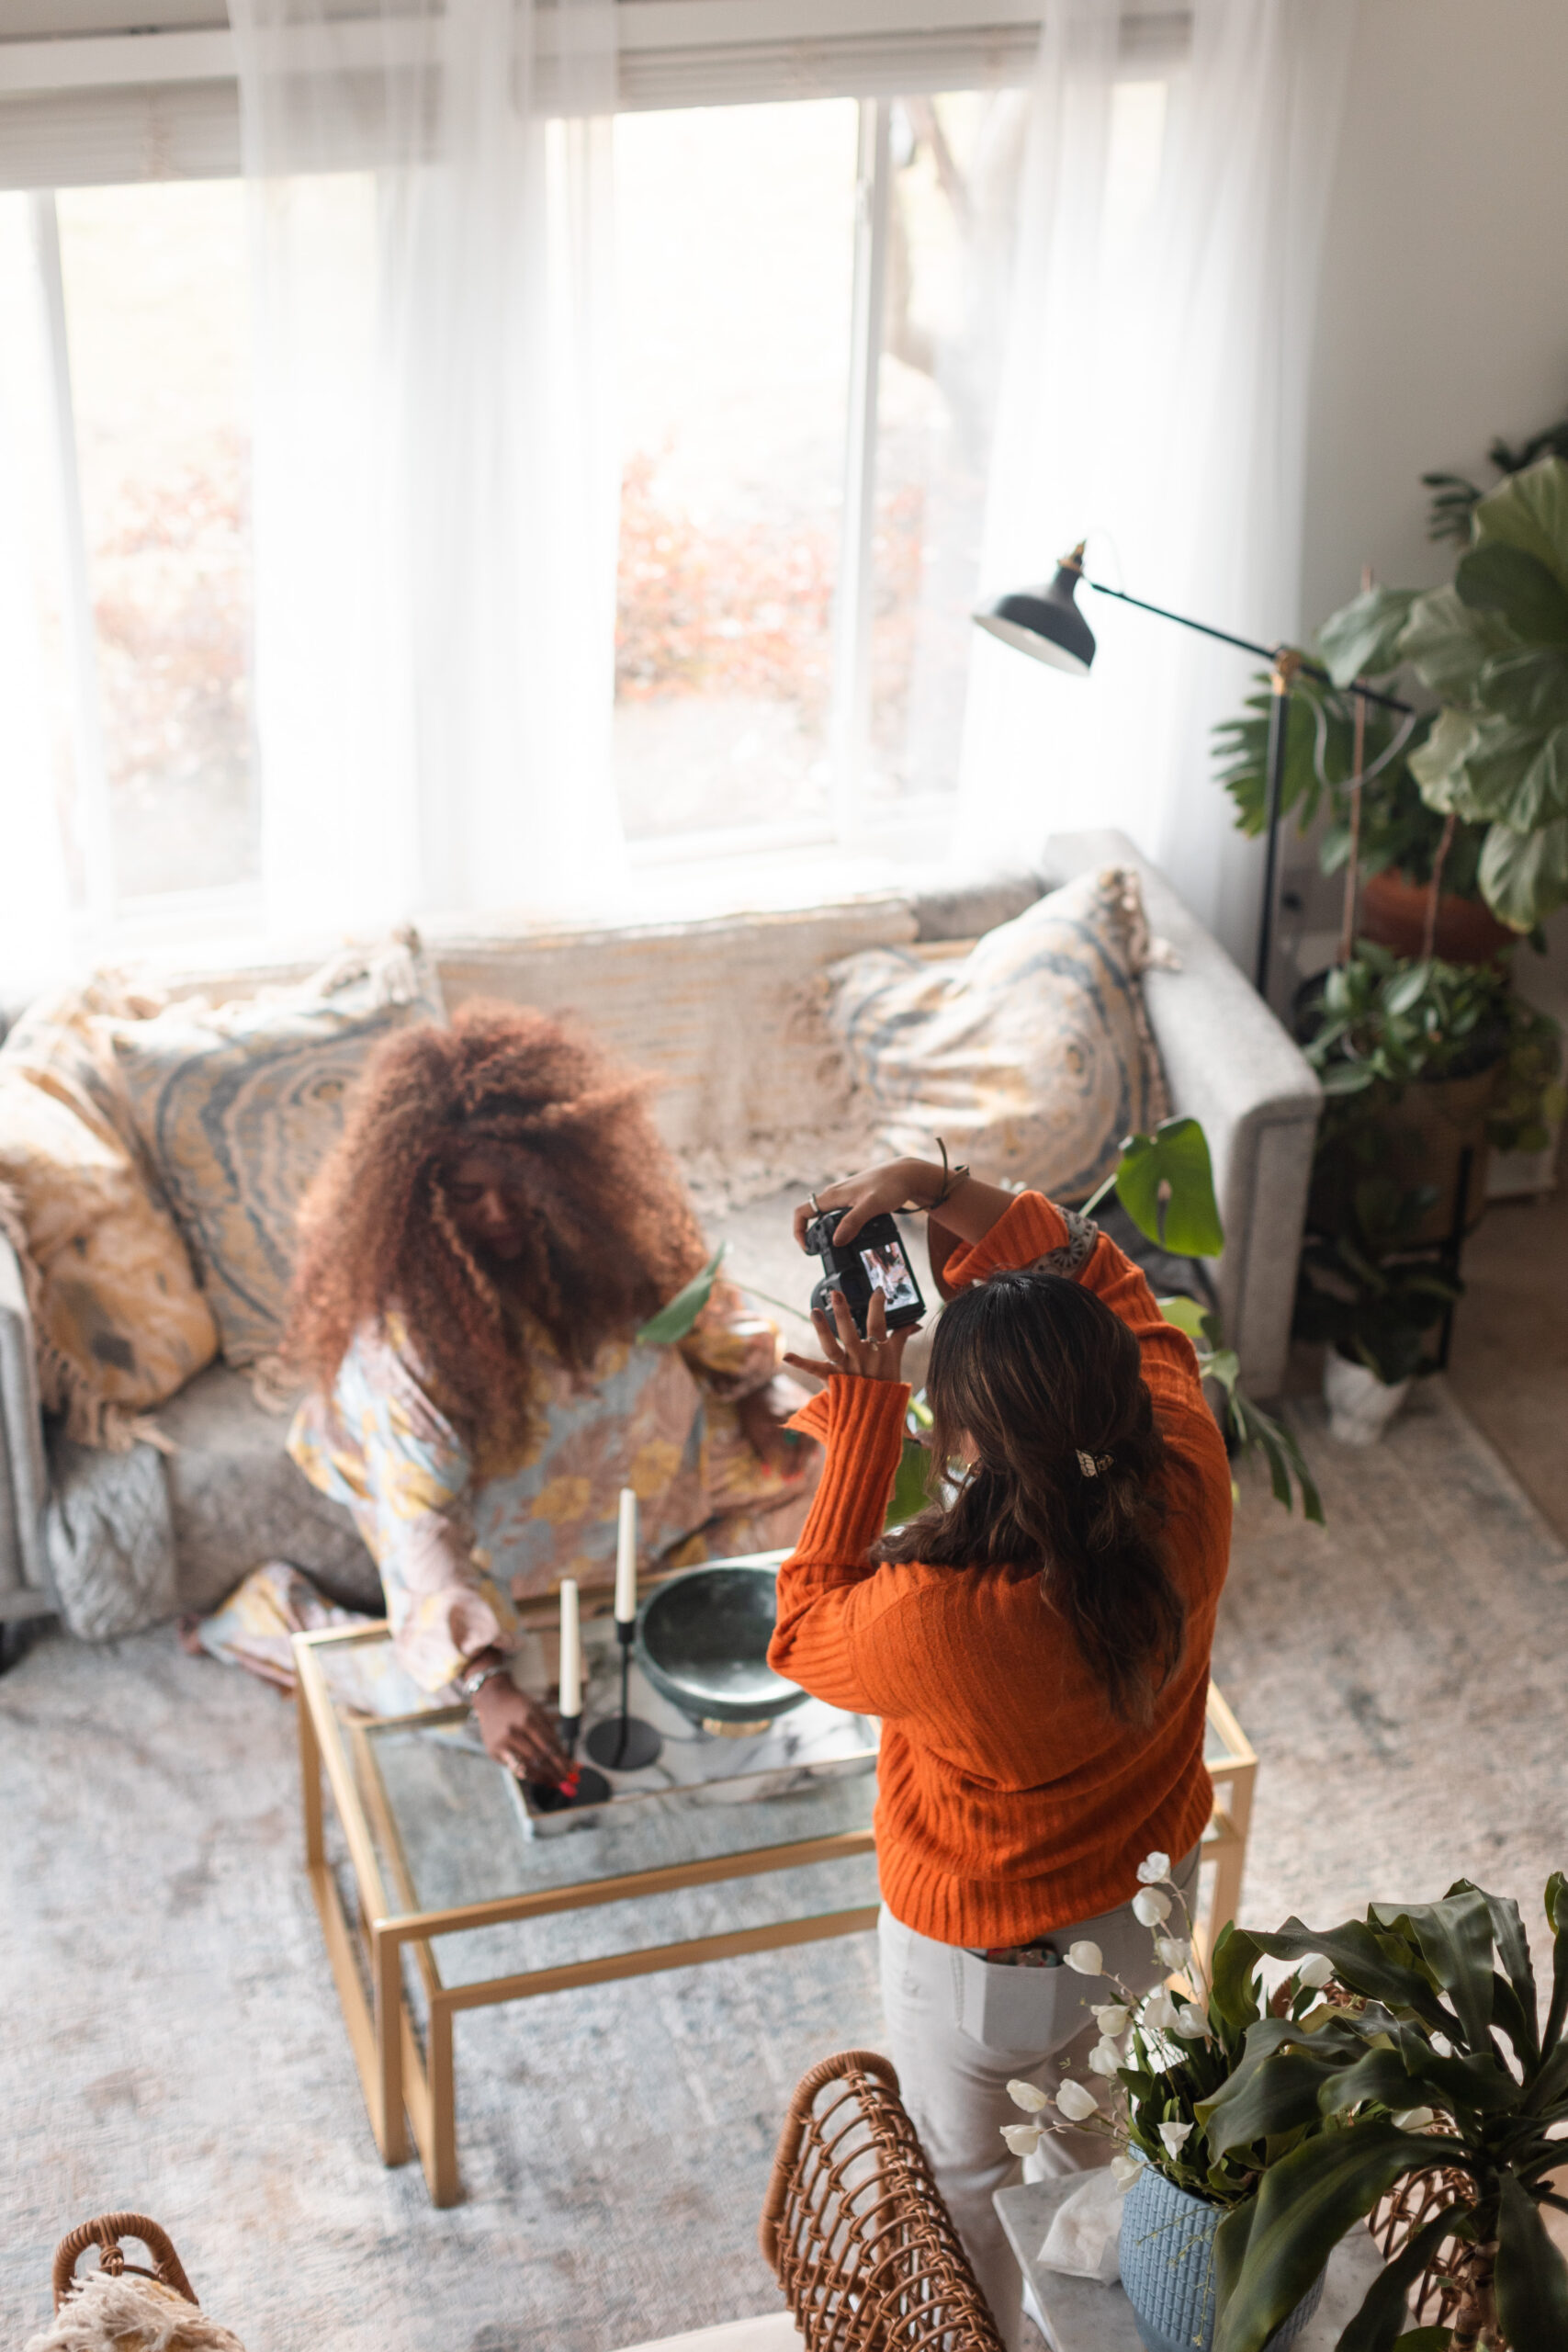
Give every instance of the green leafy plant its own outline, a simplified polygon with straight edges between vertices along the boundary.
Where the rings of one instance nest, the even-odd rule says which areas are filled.
[[[1499,921],[1529,933],[1568,896],[1568,458],[1548,455],[1473,503],[1469,540],[1450,585],[1427,594],[1392,589],[1369,590],[1325,624],[1319,639],[1337,686],[1408,665],[1441,707],[1425,741],[1410,755],[1409,766],[1428,808],[1462,824],[1485,827],[1477,870],[1481,892]]]
[[[1444,852],[1445,818],[1427,804],[1411,768],[1411,754],[1424,743],[1437,714],[1424,714],[1401,742],[1402,719],[1369,705],[1362,753],[1366,773],[1357,836],[1359,871],[1362,877],[1395,869],[1416,884],[1430,884],[1441,855],[1441,888],[1448,894],[1476,899],[1483,827],[1457,826]],[[1351,785],[1356,773],[1355,696],[1299,675],[1288,701],[1280,813],[1303,835],[1322,818],[1317,856],[1324,874],[1341,872],[1349,861],[1352,835]],[[1237,828],[1251,838],[1266,831],[1269,710],[1274,697],[1265,672],[1238,716],[1214,728],[1220,778],[1235,805]]]
[[[1420,476],[1423,485],[1434,492],[1428,510],[1428,537],[1436,543],[1450,538],[1465,544],[1470,539],[1472,511],[1485,494],[1483,489],[1461,475],[1435,470]],[[1499,474],[1510,475],[1526,469],[1546,455],[1568,459],[1568,415],[1514,446],[1500,436],[1494,440],[1487,452],[1488,461]]]
[[[1495,1068],[1498,1080],[1485,1122],[1488,1139],[1500,1149],[1541,1148],[1548,1138],[1548,1123],[1563,1112],[1562,1033],[1556,1022],[1522,1001],[1499,967],[1403,958],[1364,941],[1349,962],[1325,974],[1320,991],[1305,1004],[1301,1026],[1303,1049],[1323,1084],[1327,1106],[1317,1142],[1320,1159],[1360,1137],[1362,1161],[1371,1166],[1381,1156],[1382,1126],[1414,1084],[1467,1078]]]
[[[1152,1135],[1136,1134],[1123,1140],[1117,1168],[1085,1205],[1089,1215],[1113,1193],[1145,1238],[1174,1254],[1200,1259],[1218,1255],[1224,1247],[1224,1233],[1214,1193],[1211,1156],[1201,1124],[1190,1116],[1164,1121]],[[1324,1524],[1320,1496],[1294,1435],[1248,1397],[1239,1385],[1240,1365],[1235,1351],[1224,1346],[1219,1320],[1213,1309],[1183,1295],[1159,1300],[1162,1315],[1193,1341],[1201,1377],[1220,1390],[1222,1432],[1234,1457],[1257,1453],[1266,1461],[1275,1498],[1289,1511],[1298,1488],[1304,1518]]]
[[[1437,1197],[1435,1187],[1403,1190],[1387,1175],[1369,1175],[1355,1186],[1343,1225],[1331,1236],[1310,1237],[1303,1250],[1293,1322],[1295,1336],[1311,1343],[1327,1343],[1348,1360],[1361,1363],[1388,1386],[1438,1368],[1425,1348],[1427,1336],[1462,1294],[1462,1284],[1427,1260],[1399,1255],[1418,1248],[1420,1223]]]
[[[1326,1962],[1340,1991],[1333,2002],[1248,2026],[1241,2062],[1197,2110],[1209,2156],[1305,2132],[1264,2169],[1256,2194],[1225,2216],[1215,2244],[1221,2298],[1214,2352],[1259,2352],[1315,2278],[1338,2240],[1404,2177],[1445,2166],[1464,2181],[1383,2269],[1339,2340],[1340,2352],[1427,2352],[1489,2340],[1499,2327],[1517,2352],[1541,2352],[1568,2344],[1568,2267],[1544,2228],[1542,2207],[1568,2208],[1552,2185],[1568,2122],[1568,1884],[1558,1871],[1545,1887],[1545,1917],[1553,1940],[1552,1984],[1544,2023],[1519,1907],[1461,1879],[1436,1905],[1371,1905],[1363,1918],[1319,1932],[1292,1917],[1278,1934],[1237,1937],[1242,1954],[1269,1955],[1314,1971]],[[1445,2243],[1458,2255],[1465,2296],[1451,2326],[1407,2335],[1407,2293]]]
[[[1192,1340],[1202,1380],[1217,1385],[1222,1396],[1221,1426],[1229,1448],[1239,1453],[1256,1452],[1265,1460],[1275,1498],[1288,1511],[1293,1508],[1295,1490],[1299,1488],[1303,1516],[1313,1524],[1325,1525],[1320,1494],[1294,1433],[1258,1407],[1239,1386],[1240,1364],[1235,1352],[1222,1344],[1218,1317],[1187,1295],[1179,1295],[1159,1298],[1161,1315]]]
[[[1087,2062],[1092,2083],[1066,2078],[1053,2098],[1024,2080],[1009,2083],[1009,2094],[1032,2121],[1002,2127],[1013,2154],[1031,2154],[1045,2133],[1089,2133],[1112,2143],[1111,2165],[1122,2187],[1131,2186],[1143,2164],[1150,2165],[1187,2194],[1230,2211],[1252,2201],[1269,2165],[1328,2127],[1314,2109],[1281,2132],[1246,2133],[1244,2109],[1234,2109],[1239,2126],[1215,2146],[1204,2128],[1204,2117],[1224,2098],[1237,2067],[1247,2062],[1250,2039],[1264,2023],[1258,1984],[1258,1941],[1227,1925],[1206,1971],[1194,1944],[1185,1898],[1169,1874],[1169,1856],[1155,1852],[1139,1864],[1135,1915],[1151,1932],[1155,1959],[1166,1972],[1181,1972],[1191,1998],[1167,1982],[1140,1996],[1111,1976],[1119,1998],[1091,2009],[1101,2038]],[[1319,2005],[1317,1989],[1332,1972],[1315,1958],[1291,1977],[1286,1994],[1292,2020]],[[1069,1946],[1064,1965],[1093,1978],[1103,1974],[1103,1954],[1086,1939]],[[1060,2120],[1040,2120],[1053,2104]]]
[[[721,1244],[707,1265],[635,1333],[638,1344],[674,1345],[688,1335],[709,1301],[728,1244]]]

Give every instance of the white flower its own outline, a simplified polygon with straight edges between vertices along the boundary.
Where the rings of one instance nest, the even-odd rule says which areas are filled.
[[[1310,1954],[1301,1962],[1296,1971],[1297,1981],[1302,1985],[1311,1989],[1322,1988],[1334,1974],[1334,1963],[1322,1954]]]
[[[1130,2010],[1123,2004],[1110,2004],[1091,2007],[1091,2013],[1102,2036],[1115,2037],[1126,2032],[1130,2020]]]
[[[1146,1885],[1168,1879],[1170,1873],[1170,1859],[1168,1853],[1156,1850],[1148,1854],[1138,1866],[1137,1876],[1140,1883]]]
[[[1159,2136],[1168,2154],[1173,2158],[1179,2156],[1184,2143],[1190,2135],[1193,2127],[1190,2123],[1167,2121],[1158,2127]]]
[[[1122,2063],[1122,2053],[1117,2043],[1110,2039],[1102,2039],[1089,2054],[1088,2064],[1091,2071],[1107,2079],[1114,2078]]]
[[[1001,2127],[1001,2134],[1011,2154],[1018,2158],[1034,2154],[1043,2136],[1043,2128],[1038,2124],[1010,2124]]]
[[[1420,2106],[1393,2115],[1393,2121],[1397,2129],[1413,2132],[1425,2131],[1434,2120],[1434,2110],[1428,2106]]]
[[[1125,2154],[1117,2154],[1111,2160],[1111,2170],[1118,2185],[1125,2191],[1136,2182],[1143,2168],[1139,2159]]]
[[[1165,1937],[1155,1939],[1155,1950],[1157,1957],[1168,1968],[1174,1971],[1186,1968],[1190,1956],[1190,1945],[1185,1939],[1172,1937]]]
[[[1155,2032],[1168,2032],[1178,2030],[1179,2017],[1177,2005],[1168,1994],[1162,1989],[1151,1995],[1143,2005],[1140,2019],[1141,2026]]]
[[[1073,1942],[1065,1956],[1066,1965],[1077,1973],[1089,1976],[1099,1976],[1104,1973],[1103,1957],[1100,1947],[1092,1940],[1085,1939]]]
[[[1069,2121],[1079,2122],[1099,2112],[1098,2104],[1092,2093],[1083,2085],[1070,2079],[1063,2082],[1056,2094],[1055,2104],[1061,2114]]]
[[[1135,1918],[1145,1928],[1153,1928],[1162,1923],[1171,1911],[1170,1897],[1157,1888],[1148,1887],[1141,1890],[1134,1898],[1133,1906]]]
[[[1207,2039],[1211,2030],[1209,2019],[1201,2007],[1192,2004],[1182,2004],[1178,2010],[1178,2024],[1179,2031],[1186,2037]]]
[[[1048,2103],[1046,2094],[1035,2085],[1021,2078],[1012,2078],[1007,2085],[1008,2095],[1014,2104],[1028,2114],[1039,2114]]]

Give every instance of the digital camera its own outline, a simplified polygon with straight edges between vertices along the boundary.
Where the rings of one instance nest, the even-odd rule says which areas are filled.
[[[846,1211],[833,1208],[815,1216],[807,1227],[806,1248],[820,1258],[825,1272],[812,1290],[810,1306],[833,1319],[832,1295],[839,1291],[847,1298],[858,1333],[864,1337],[872,1297],[878,1292],[883,1295],[886,1328],[890,1333],[920,1320],[926,1307],[893,1216],[884,1213],[866,1220],[847,1248],[835,1247],[833,1236]]]

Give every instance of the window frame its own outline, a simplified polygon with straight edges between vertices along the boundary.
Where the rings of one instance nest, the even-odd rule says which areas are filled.
[[[888,817],[868,812],[877,441],[892,179],[892,111],[898,96],[1025,82],[1038,44],[1043,0],[618,0],[622,69],[617,112],[852,96],[859,109],[840,562],[833,610],[829,811],[819,819],[694,831],[627,842],[634,869],[764,859],[807,850],[888,853]],[[117,887],[92,597],[73,409],[57,206],[53,186],[28,190],[47,343],[53,463],[61,517],[75,816],[85,893],[83,918],[99,940],[120,944],[253,918],[263,904],[259,881],[123,898]],[[156,108],[173,93],[209,109],[184,165],[153,138],[141,177],[239,175],[233,34],[189,20],[207,0],[162,1],[163,19],[138,30],[101,29],[50,38],[0,40],[0,128],[22,109],[85,98]],[[1123,0],[1122,45],[1126,70],[1148,72],[1179,59],[1190,39],[1191,16],[1162,0]],[[900,857],[939,854],[951,796],[924,793],[901,802],[896,820]],[[121,0],[85,0],[87,14],[110,22]],[[233,161],[215,160],[232,114]]]

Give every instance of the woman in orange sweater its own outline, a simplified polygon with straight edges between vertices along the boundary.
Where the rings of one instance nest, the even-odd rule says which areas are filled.
[[[773,1665],[822,1700],[882,1718],[877,1830],[884,2004],[904,2097],[1007,2343],[1019,2341],[1021,2284],[990,2201],[1013,2169],[999,2128],[1018,2119],[1005,2085],[1021,2076],[1050,2091],[1099,2036],[1089,2006],[1115,2000],[1111,1985],[1058,1964],[1077,1940],[1098,1944],[1107,1971],[1143,1989],[1162,1973],[1132,1908],[1140,1860],[1155,1850],[1180,1857],[1174,1876],[1190,1887],[1212,1798],[1202,1754],[1211,1640],[1229,1553],[1229,1467],[1188,1340],[1163,1319],[1141,1272],[1085,1217],[918,1160],[897,1160],[821,1190],[817,1205],[847,1210],[834,1238],[841,1245],[879,1210],[928,1206],[932,1264],[949,1304],[934,1333],[926,1392],[932,1409],[931,1507],[890,1537],[880,1532],[900,1454],[909,1390],[899,1375],[908,1330],[887,1337],[881,1297],[874,1295],[863,1340],[840,1298],[835,1327],[817,1317],[820,1359],[789,1359],[827,1384],[793,1424],[825,1443],[827,1467],[799,1544],[780,1572]],[[1058,2165],[1095,2163],[1105,2141],[1043,2141]]]

